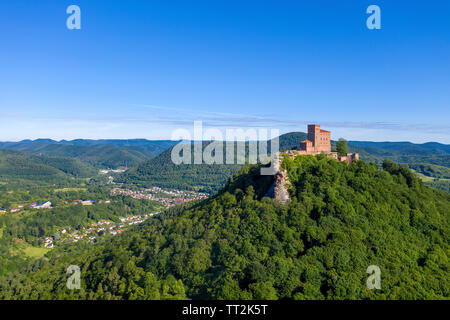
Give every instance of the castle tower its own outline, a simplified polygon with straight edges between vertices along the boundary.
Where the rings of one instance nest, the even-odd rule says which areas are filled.
[[[316,125],[313,124],[309,125],[308,126],[308,140],[312,142],[312,144],[313,150],[317,151],[319,150],[320,140],[320,134],[321,128],[320,130],[320,125]]]

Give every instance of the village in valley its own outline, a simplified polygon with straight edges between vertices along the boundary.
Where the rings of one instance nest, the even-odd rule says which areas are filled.
[[[117,169],[106,169],[98,171],[100,175],[107,175],[108,181],[105,185],[115,185],[109,192],[112,198],[108,199],[85,199],[67,200],[62,204],[53,204],[48,200],[36,203],[21,203],[9,208],[0,208],[0,215],[13,214],[32,214],[31,210],[35,209],[36,211],[58,209],[61,205],[66,206],[93,206],[94,211],[96,205],[103,204],[109,204],[117,201],[113,198],[119,196],[158,202],[162,208],[167,208],[185,203],[208,198],[209,194],[192,191],[186,191],[175,189],[165,189],[155,186],[148,188],[138,188],[132,185],[126,186],[121,183],[114,182],[114,177],[107,174],[121,174],[127,171],[127,167],[121,167]],[[140,224],[155,215],[160,213],[160,210],[155,212],[143,213],[120,217],[115,222],[110,220],[104,220],[94,221],[88,225],[68,226],[63,227],[56,231],[53,236],[46,235],[40,239],[40,245],[50,250],[58,244],[71,243],[82,240],[90,242],[96,242],[101,237],[107,235],[115,236],[133,225]],[[23,242],[23,239],[18,237],[17,242]]]
[[[116,235],[124,231],[127,227],[144,222],[151,217],[159,213],[159,212],[123,217],[120,218],[120,223],[115,223],[109,220],[101,220],[97,222],[94,222],[89,225],[78,230],[70,226],[61,229],[53,237],[46,237],[44,245],[47,248],[54,248],[54,241],[60,241],[61,243],[78,242],[79,240],[86,239],[91,242],[95,242],[100,237],[107,234]]]
[[[209,197],[209,194],[200,192],[174,189],[164,189],[157,186],[154,186],[150,188],[138,189],[127,187],[122,183],[116,183],[113,176],[108,176],[108,180],[107,184],[111,184],[116,186],[111,191],[111,195],[119,195],[128,196],[137,199],[143,199],[156,201],[161,203],[166,207],[170,207],[197,200],[205,199]],[[100,174],[116,173],[120,174],[125,172],[129,169],[125,167],[122,167],[116,170],[100,170]]]
[[[98,238],[107,235],[113,236],[121,233],[129,227],[143,222],[155,215],[160,213],[160,211],[155,212],[138,214],[119,218],[120,222],[116,222],[109,220],[99,220],[88,225],[75,228],[74,226],[67,226],[60,229],[52,236],[47,236],[42,239],[41,243],[45,248],[52,249],[58,243],[62,244],[65,243],[77,242],[83,239],[92,242],[96,242]],[[110,192],[111,196],[122,196],[159,202],[165,208],[185,203],[208,198],[209,194],[199,192],[178,190],[176,189],[164,189],[159,187],[155,187],[139,190],[131,190],[121,186],[113,188]],[[30,208],[38,210],[46,210],[55,209],[51,201],[44,201],[39,203],[23,203],[9,209],[0,208],[0,215],[19,213],[26,208]],[[94,206],[97,204],[108,204],[116,200],[104,199],[78,199],[71,201],[65,201],[65,205],[74,206]]]
[[[120,195],[129,196],[136,199],[144,199],[156,201],[162,203],[164,206],[169,207],[193,201],[205,199],[209,197],[208,193],[204,193],[192,191],[184,191],[175,189],[171,189],[167,190],[159,187],[152,187],[152,188],[140,190],[135,190],[116,188],[112,189],[111,194],[116,195]]]
[[[83,239],[93,242],[97,241],[98,237],[102,236],[106,234],[116,235],[124,231],[127,227],[141,223],[161,212],[154,212],[152,213],[142,214],[125,217],[120,218],[121,223],[117,223],[107,220],[102,220],[92,223],[88,226],[81,229],[77,230],[69,226],[58,231],[55,236],[46,238],[44,244],[45,248],[53,248],[56,240],[62,243],[69,242],[76,242]],[[145,199],[159,202],[166,207],[170,207],[189,202],[208,198],[209,194],[190,191],[185,191],[174,189],[167,190],[159,187],[153,187],[140,191],[136,191],[125,189],[115,188],[111,190],[111,195],[116,195],[129,196],[136,199]],[[89,205],[94,205],[96,200],[91,199],[89,200],[76,200],[72,203],[76,205],[80,204],[84,206]],[[98,203],[110,203],[111,200],[99,200]]]

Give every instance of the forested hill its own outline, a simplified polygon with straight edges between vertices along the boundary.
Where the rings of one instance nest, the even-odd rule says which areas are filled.
[[[123,177],[118,177],[117,181],[120,182],[136,184],[147,187],[156,186],[181,189],[196,190],[207,192],[214,193],[221,189],[232,175],[241,169],[242,165],[236,164],[232,165],[184,164],[175,165],[171,159],[172,147],[154,158],[142,163],[136,167],[131,169]],[[307,137],[306,133],[298,132],[281,135],[279,138],[279,146],[280,150],[288,150],[294,148],[299,142]],[[244,148],[247,156],[249,149],[249,144],[255,142],[246,142]],[[267,144],[268,154],[272,148],[270,140]],[[226,148],[224,144],[223,156],[225,162],[226,152]],[[208,144],[205,142],[203,148]],[[191,149],[193,154],[193,143]]]
[[[425,154],[446,155],[450,155],[450,145],[443,144],[434,142],[430,142],[421,144],[416,144],[409,142],[379,142],[357,141],[351,141],[348,143],[352,146],[357,147],[366,148],[366,150],[372,150],[372,153],[382,155],[388,153],[415,154]]]
[[[138,151],[130,150],[111,145],[78,146],[67,145],[51,144],[35,153],[43,154],[51,156],[58,156],[74,158],[88,163],[98,168],[116,168],[122,166],[135,166],[149,158]]]
[[[280,151],[290,150],[299,148],[300,142],[307,139],[307,133],[301,132],[290,132],[292,133],[287,133],[279,136],[279,147]],[[269,151],[270,149],[270,143],[269,145]]]
[[[380,166],[385,159],[408,165],[409,168],[414,169],[427,185],[450,193],[450,178],[447,176],[450,169],[450,145],[447,145],[433,142],[421,144],[415,144],[408,142],[375,142],[349,141],[349,152],[358,152],[360,155],[360,159],[367,161],[373,161]]]
[[[208,164],[174,164],[171,158],[172,148],[171,148],[154,158],[144,162],[136,167],[129,170],[121,176],[116,178],[117,182],[136,184],[143,187],[148,187],[157,186],[165,188],[172,188],[213,193],[217,192],[233,174],[239,171],[242,165]]]
[[[241,169],[242,165],[209,165],[205,164],[197,165],[175,165],[171,160],[172,147],[154,158],[141,163],[137,167],[133,168],[125,175],[119,178],[120,182],[136,184],[149,187],[158,186],[181,189],[192,189],[215,193],[223,187],[229,177]],[[404,142],[367,142],[349,141],[349,152],[360,152],[360,158],[368,162],[373,161],[380,166],[385,158],[398,162],[409,164],[411,168],[416,167],[419,162],[422,166],[422,170],[430,179],[426,182],[447,191],[450,180],[440,178],[431,167],[433,163],[450,168],[450,146],[438,143],[416,144]],[[299,142],[307,138],[307,134],[302,132],[292,132],[279,136],[279,147],[281,151],[299,148]],[[270,141],[267,145],[270,153]],[[245,146],[247,153],[249,143]],[[335,150],[335,142],[333,141],[332,145]]]
[[[31,155],[26,153],[17,151],[0,149],[0,179],[15,182],[22,180],[37,182],[50,182],[52,183],[65,181],[71,177],[85,178],[93,176],[97,174],[97,170],[88,164],[76,159],[53,157]]]
[[[25,140],[18,142],[0,142],[0,148],[11,149],[29,153],[57,157],[74,158],[88,163],[98,168],[116,168],[122,166],[126,166],[130,167],[135,166],[144,161],[159,154],[178,142],[168,140],[152,141],[143,139],[121,140],[87,140],[81,139],[69,141],[65,140],[60,141],[56,141],[49,139],[38,139],[36,140]]]
[[[443,166],[450,167],[450,145],[442,144],[433,142],[421,144],[415,144],[408,142],[375,142],[353,141],[348,142],[350,152],[359,152],[364,160],[369,161],[381,162],[386,159],[402,163],[426,163]]]
[[[177,207],[137,227],[103,243],[85,247],[79,244],[64,252],[56,249],[49,254],[49,261],[43,260],[18,273],[10,274],[0,280],[0,299],[180,299],[184,298],[207,299],[448,299],[450,294],[449,263],[449,243],[450,195],[426,186],[408,169],[386,161],[383,170],[362,161],[349,165],[321,156],[305,156],[284,160],[283,166],[287,171],[292,184],[290,204],[284,205],[263,196],[271,182],[269,177],[261,177],[257,166],[245,167],[242,172],[231,179],[224,190],[214,197],[187,207]],[[70,291],[66,287],[66,270],[69,265],[81,266],[81,290]],[[369,290],[366,285],[367,269],[372,264],[381,269],[381,290]]]

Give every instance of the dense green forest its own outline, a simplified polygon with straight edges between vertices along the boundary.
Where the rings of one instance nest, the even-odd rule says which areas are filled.
[[[65,140],[57,141],[50,139],[38,139],[36,140],[24,140],[17,142],[0,142],[0,148],[12,149],[32,153],[44,152],[49,145],[81,146],[88,147],[93,146],[110,145],[117,146],[121,148],[134,149],[150,157],[156,156],[163,151],[176,144],[179,141],[165,140],[128,139],[107,139],[97,140],[85,139]]]
[[[415,170],[428,186],[450,193],[450,182],[447,178],[450,170],[450,146],[437,143],[414,144],[407,142],[367,142],[349,141],[349,151],[360,153],[360,159],[370,162],[374,162],[380,167],[384,160],[388,159],[395,162],[408,165],[410,168]]]
[[[430,142],[421,144],[416,144],[409,142],[380,142],[358,141],[349,141],[349,145],[353,147],[363,148],[364,149],[372,154],[381,156],[388,155],[432,155],[450,155],[450,145],[443,144],[434,142]]]
[[[53,156],[63,156],[81,160],[90,164],[98,168],[116,168],[122,166],[135,166],[149,158],[136,150],[130,150],[111,145],[78,146],[50,144],[43,150],[38,152]]]
[[[13,240],[6,236],[2,236],[2,232],[0,232],[0,278],[9,273],[17,272],[18,270],[22,270],[35,261],[34,259],[31,259],[21,254],[15,254],[12,250],[17,250],[16,245]]]
[[[128,232],[92,245],[75,244],[62,250],[58,248],[47,254],[47,259],[42,259],[0,278],[0,299],[284,299],[449,299],[450,287],[448,273],[450,195],[428,187],[407,168],[386,160],[381,170],[375,165],[359,161],[350,165],[322,156],[303,156],[293,159],[285,158],[283,165],[290,178],[291,203],[286,206],[263,196],[271,183],[271,177],[260,176],[258,165],[246,166],[240,174],[231,178],[224,189],[212,198],[187,206],[173,208]],[[79,265],[81,269],[81,290],[67,290],[66,285],[66,270],[69,265]],[[381,270],[381,289],[371,291],[366,286],[366,270],[369,265],[378,265]]]
[[[84,178],[95,176],[98,171],[90,165],[77,159],[53,157],[39,156],[13,150],[0,149],[0,179],[21,179],[42,182],[52,182],[59,179],[66,180],[71,177]]]
[[[141,162],[157,155],[178,142],[165,140],[157,141],[151,141],[143,139],[119,140],[85,140],[81,139],[69,141],[56,141],[48,139],[39,139],[37,140],[26,140],[18,142],[0,142],[0,148],[11,149],[34,154],[75,159],[83,161],[98,168],[116,168],[122,166],[132,167],[137,165]]]
[[[369,142],[349,141],[349,152],[360,152],[360,158],[366,161],[373,161],[381,165],[384,159],[388,159],[400,163],[405,163],[409,164],[416,163],[424,163],[437,165],[441,166],[450,167],[450,146],[437,143],[433,143],[415,144],[407,142]]]
[[[158,156],[143,163],[136,167],[131,169],[122,176],[117,178],[117,181],[122,183],[139,185],[145,187],[160,186],[158,187],[200,191],[202,192],[215,193],[226,183],[227,179],[242,168],[242,165],[234,164],[235,165],[217,164],[192,164],[176,164],[171,161],[172,147]],[[193,151],[193,145],[189,145]],[[192,160],[194,156],[192,151]]]
[[[445,192],[450,193],[450,180],[444,180],[434,179],[431,181],[425,181],[424,183],[429,186]]]
[[[46,179],[49,181],[55,181],[59,179],[63,180],[68,178],[62,172],[55,168],[42,164],[31,161],[27,158],[17,156],[16,152],[11,152],[11,154],[7,154],[5,151],[1,151],[0,164],[0,177],[3,181],[11,178],[38,181],[42,179]],[[7,151],[8,153],[11,151]]]
[[[301,132],[292,132],[290,133],[284,134],[280,136],[279,137],[279,147],[280,151],[283,151],[297,149],[299,148],[300,142],[307,139],[307,133]],[[270,150],[270,142],[268,145],[268,149]]]

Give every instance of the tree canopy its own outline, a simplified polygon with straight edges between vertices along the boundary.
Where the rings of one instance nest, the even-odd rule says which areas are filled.
[[[286,157],[282,162],[291,182],[291,204],[284,205],[263,196],[271,181],[259,176],[258,166],[248,166],[230,180],[226,188],[214,197],[188,206],[175,207],[131,230],[93,245],[77,244],[64,250],[54,249],[48,256],[48,261],[41,260],[15,273],[10,273],[0,279],[0,299],[284,299],[448,299],[450,287],[448,271],[450,195],[426,186],[409,169],[386,160],[381,171],[376,165],[358,161],[350,165],[322,156],[300,156],[293,159]],[[65,285],[67,277],[65,271],[69,265],[78,265],[81,269],[81,290],[68,290]],[[381,270],[381,290],[369,290],[366,285],[368,265],[378,265]]]
[[[341,138],[337,141],[336,146],[336,148],[339,155],[343,156],[347,155],[348,151],[348,144],[346,140],[342,138]]]

